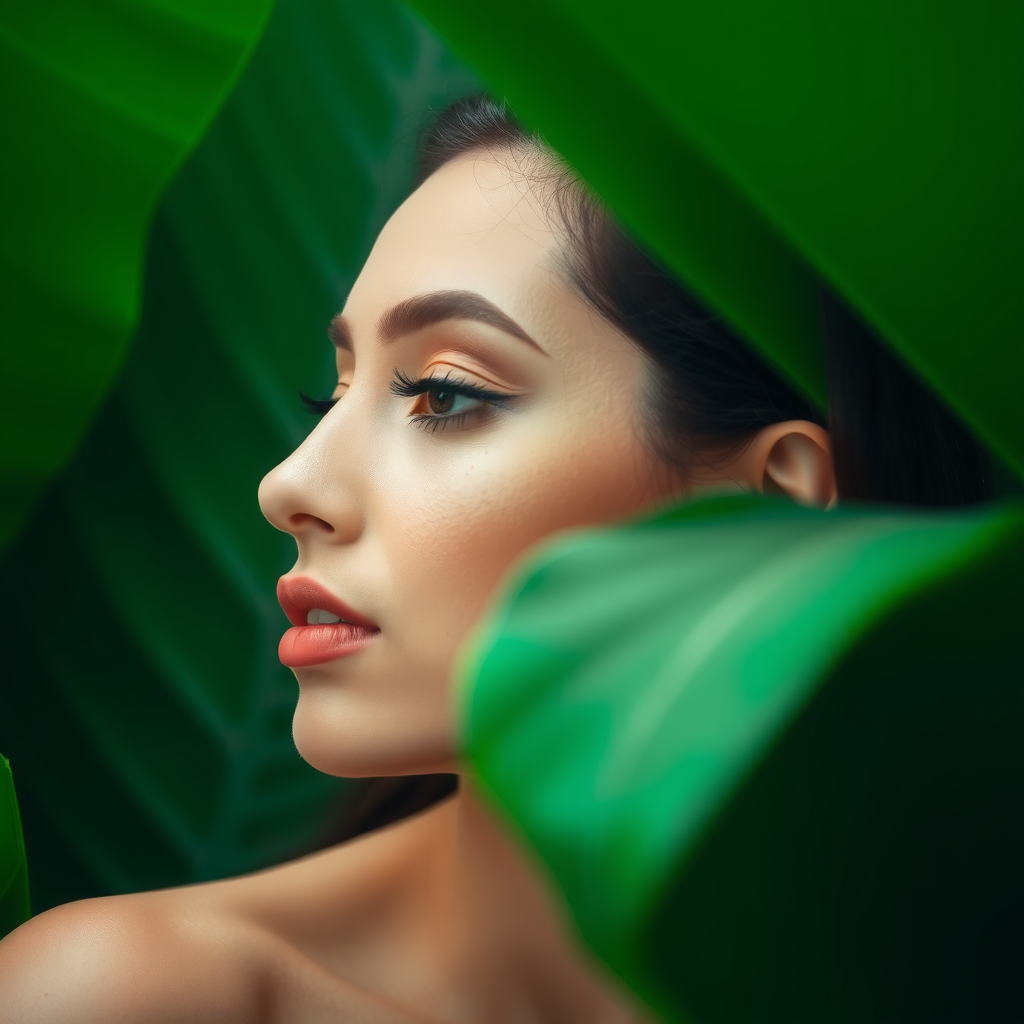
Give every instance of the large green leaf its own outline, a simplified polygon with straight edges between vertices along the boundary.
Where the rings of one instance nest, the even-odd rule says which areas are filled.
[[[1019,507],[950,515],[867,508],[821,512],[750,496],[706,500],[622,528],[580,532],[545,546],[520,572],[465,657],[467,751],[482,785],[551,869],[586,940],[611,967],[669,1017],[697,1021],[872,1021],[1010,1019],[1014,923],[1024,909],[1020,864],[1024,862],[1020,809],[1024,804],[1024,692],[1020,617],[1024,576],[1024,518]]]
[[[1018,397],[1024,370],[1024,191],[1024,5],[1017,0],[907,0],[901,3],[801,0],[646,0],[525,0],[514,11],[464,0],[412,0],[459,52],[578,168],[628,225],[798,384],[823,401],[824,370],[813,281],[820,274],[1020,473],[1024,474],[1024,405]]]
[[[11,553],[4,571],[2,741],[18,772],[36,907],[101,892],[136,890],[238,873],[307,850],[343,797],[343,783],[315,772],[298,757],[289,731],[297,693],[293,677],[278,662],[275,647],[287,624],[274,598],[275,581],[294,561],[295,544],[264,521],[255,498],[261,476],[293,450],[313,425],[296,392],[324,393],[333,386],[333,351],[324,333],[384,221],[410,188],[414,135],[430,107],[475,84],[437,40],[397,3],[278,1],[267,30],[238,88],[162,202],[148,249],[142,324],[119,384],[77,457]]]
[[[0,754],[0,939],[29,917],[29,897],[27,867],[21,822],[9,762]]]
[[[0,141],[5,155],[0,167],[0,333],[0,550],[15,536],[44,486],[67,464],[118,374],[138,319],[146,235],[160,193],[204,131],[233,84],[266,21],[271,0],[48,0],[44,3],[5,0],[0,7]]]

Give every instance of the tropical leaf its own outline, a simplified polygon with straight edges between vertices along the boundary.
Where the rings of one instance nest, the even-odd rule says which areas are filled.
[[[296,394],[332,388],[333,353],[324,333],[385,219],[409,189],[415,135],[430,106],[476,84],[437,40],[397,3],[279,1],[242,81],[162,202],[148,248],[142,323],[120,381],[78,455],[9,556],[4,572],[2,741],[18,772],[36,910],[75,897],[183,883],[251,870],[309,849],[344,796],[344,784],[314,771],[299,758],[289,732],[296,694],[293,677],[277,660],[276,645],[287,624],[273,596],[276,579],[294,561],[294,543],[265,523],[255,499],[259,480],[313,427]]]
[[[6,758],[0,755],[0,938],[30,917],[28,879],[24,843],[17,801],[9,764]]]
[[[586,941],[615,971],[670,1019],[697,1021],[865,1021],[1010,1019],[1011,930],[1024,907],[1019,867],[1024,858],[1019,809],[1024,803],[1024,776],[1020,754],[1023,667],[1019,625],[1024,569],[1024,516],[1019,506],[953,515],[857,507],[822,513],[773,499],[747,496],[704,500],[622,528],[579,532],[543,547],[521,571],[465,656],[466,748],[481,785],[551,870]]]
[[[16,535],[45,485],[66,466],[116,378],[138,320],[146,235],[160,193],[202,134],[235,81],[266,21],[271,0],[50,0],[43,4],[6,1],[0,8],[0,137],[4,152],[0,181],[3,208],[0,235],[0,329],[4,339],[0,354],[0,550]]]
[[[823,404],[825,374],[814,281],[823,277],[1020,474],[1024,474],[1024,406],[1018,394],[1024,368],[1024,288],[1024,62],[1021,58],[1024,5],[1014,2],[876,4],[853,0],[738,0],[718,4],[694,0],[595,3],[591,0],[526,0],[510,18],[506,9],[462,0],[410,0],[457,50],[581,171],[620,217],[777,366]]]

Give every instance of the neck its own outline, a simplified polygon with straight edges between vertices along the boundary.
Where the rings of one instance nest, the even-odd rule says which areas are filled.
[[[464,776],[458,794],[446,810],[445,834],[432,870],[431,887],[435,910],[430,916],[445,927],[437,937],[439,954],[445,962],[444,973],[452,977],[458,990],[466,994],[479,1018],[493,1021],[547,1019],[563,1021],[624,1022],[636,1018],[624,1010],[626,1003],[599,966],[585,953],[556,887],[533,856],[513,840],[500,821],[473,792],[471,780]]]

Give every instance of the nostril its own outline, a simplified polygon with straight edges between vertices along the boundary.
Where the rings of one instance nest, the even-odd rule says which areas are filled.
[[[290,528],[297,531],[318,528],[328,533],[335,533],[334,528],[331,524],[324,520],[311,514],[305,513],[294,513],[289,518]]]

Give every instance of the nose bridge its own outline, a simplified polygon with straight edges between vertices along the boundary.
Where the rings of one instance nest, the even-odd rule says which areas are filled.
[[[364,507],[360,497],[358,455],[358,446],[344,443],[342,435],[342,410],[336,406],[295,450],[262,479],[258,494],[261,511],[272,525],[297,537],[318,533],[336,542],[351,543],[361,535],[364,527]]]

